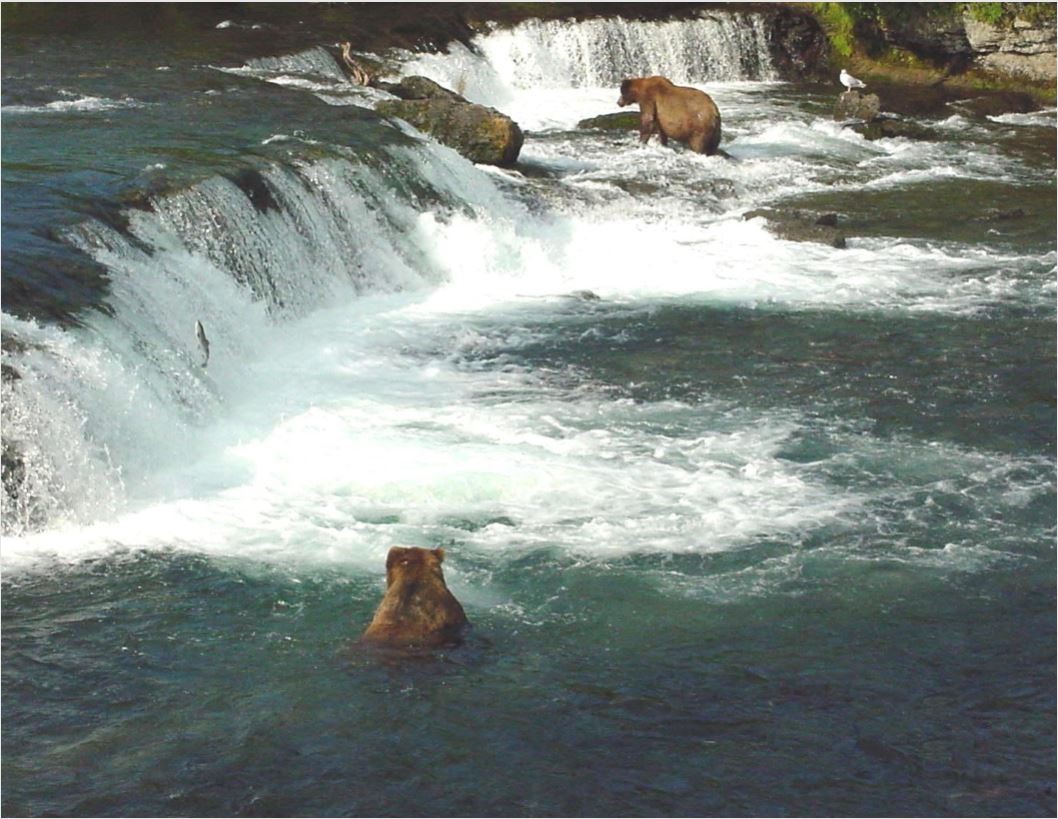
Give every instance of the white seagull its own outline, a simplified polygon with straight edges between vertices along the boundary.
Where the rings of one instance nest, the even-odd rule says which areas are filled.
[[[850,92],[853,88],[861,88],[866,87],[866,84],[862,81],[852,76],[843,68],[840,73],[839,80]]]

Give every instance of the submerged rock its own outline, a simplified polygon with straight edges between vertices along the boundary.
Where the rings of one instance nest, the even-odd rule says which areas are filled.
[[[380,115],[399,117],[476,163],[503,166],[514,165],[525,138],[519,126],[509,117],[494,109],[474,103],[424,77],[409,77],[396,84],[382,84],[378,86],[402,98],[380,102],[375,109]]]
[[[790,241],[815,242],[841,249],[846,247],[846,236],[838,227],[838,216],[834,213],[823,214],[794,210],[786,211],[764,208],[745,213],[743,219],[765,218],[768,230],[779,238]]]
[[[872,121],[853,124],[851,128],[864,136],[867,140],[874,140],[882,138],[901,137],[916,139],[936,139],[936,133],[930,128],[903,119],[887,117],[880,117]]]
[[[958,100],[951,103],[951,107],[962,113],[982,118],[1010,113],[1027,113],[1038,109],[1039,107],[1030,95],[1022,92],[1006,91],[998,91],[971,98]]]
[[[985,211],[982,215],[975,217],[973,221],[982,222],[1006,221],[1024,219],[1030,214],[1023,208],[1017,207],[1010,209],[999,209],[991,208]]]

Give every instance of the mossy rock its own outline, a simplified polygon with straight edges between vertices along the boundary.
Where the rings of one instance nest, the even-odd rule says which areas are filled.
[[[389,100],[378,103],[376,110],[380,115],[400,118],[476,163],[503,166],[513,165],[517,159],[525,137],[518,125],[509,117],[491,108],[471,103],[441,98],[412,100]]]
[[[638,130],[640,122],[640,116],[638,112],[633,111],[629,112],[619,112],[592,117],[577,122],[577,128],[582,129],[613,130]]]

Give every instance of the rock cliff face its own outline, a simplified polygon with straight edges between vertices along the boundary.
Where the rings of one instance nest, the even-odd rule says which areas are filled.
[[[770,27],[770,44],[773,61],[784,78],[793,79],[813,75],[822,68],[828,49],[827,38],[819,23],[810,15],[798,9],[780,7],[773,12]]]
[[[1056,82],[1056,29],[1054,24],[1047,25],[1032,24],[1016,18],[1011,28],[1002,28],[978,21],[966,16],[964,20],[967,39],[976,56],[975,61],[982,68],[1000,73],[1022,77],[1037,82]]]
[[[942,9],[934,13],[925,12],[920,16],[909,16],[886,21],[882,28],[882,34],[886,42],[925,56],[946,59],[965,67],[974,67],[1013,78],[1039,83],[1054,83],[1056,79],[1056,29],[1054,21],[1029,22],[1018,18],[1009,24],[992,24],[975,19],[969,12],[951,13]]]

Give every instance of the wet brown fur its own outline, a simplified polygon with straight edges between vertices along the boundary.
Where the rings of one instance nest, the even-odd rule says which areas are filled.
[[[661,145],[666,145],[669,138],[685,143],[693,151],[711,156],[717,153],[721,138],[721,117],[716,105],[709,95],[697,89],[675,85],[663,76],[625,79],[621,85],[621,94],[617,104],[622,107],[635,103],[640,105],[640,141],[645,144],[653,133],[658,133]]]
[[[416,547],[392,547],[389,552],[386,564],[387,590],[376,611],[373,619],[361,638],[362,643],[392,646],[438,646],[458,643],[468,623],[463,607],[447,588],[441,566],[444,556],[444,549],[429,550]]]

